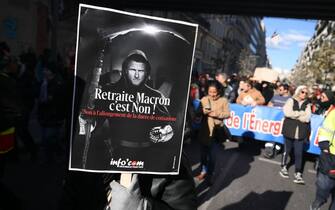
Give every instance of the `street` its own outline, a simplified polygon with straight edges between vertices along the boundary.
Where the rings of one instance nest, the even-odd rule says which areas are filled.
[[[199,210],[214,210],[218,209],[227,210],[251,210],[255,209],[260,210],[284,210],[309,209],[309,205],[314,197],[315,191],[315,181],[316,173],[313,168],[313,156],[307,154],[304,170],[305,185],[298,185],[293,183],[293,179],[294,167],[289,167],[290,179],[283,179],[278,173],[280,166],[280,154],[276,158],[270,160],[263,157],[261,153],[263,142],[252,140],[241,147],[235,142],[225,142],[225,148],[221,147],[217,147],[217,159],[216,172],[214,176],[214,182],[210,188],[206,181],[199,182],[195,180],[198,194]],[[36,163],[30,161],[27,154],[23,153],[19,156],[19,161],[10,162],[7,166],[4,179],[6,184],[20,199],[25,210],[53,210],[57,208],[57,204],[60,194],[63,174],[67,167],[67,163],[63,162],[50,166]],[[185,144],[184,149],[189,158],[192,165],[194,176],[199,172],[199,154],[200,151],[198,142],[193,142],[189,144]],[[328,209],[329,203],[323,206],[322,210]]]
[[[294,166],[289,168],[290,179],[284,179],[279,174],[281,154],[274,159],[267,159],[262,156],[261,152],[263,143],[259,141],[252,141],[247,143],[241,149],[236,142],[225,142],[225,149],[221,148],[218,154],[216,169],[215,180],[211,187],[204,181],[200,183],[196,180],[199,205],[198,209],[203,210],[207,209],[238,210],[252,209],[263,210],[282,210],[309,209],[309,205],[315,197],[315,186],[316,172],[314,168],[313,156],[307,154],[304,170],[305,185],[296,185],[293,181]],[[199,160],[195,156],[198,145],[192,144],[185,147],[186,152],[192,155],[191,160],[197,160],[193,163],[194,175],[199,172]],[[330,204],[325,204],[322,209],[327,209]]]

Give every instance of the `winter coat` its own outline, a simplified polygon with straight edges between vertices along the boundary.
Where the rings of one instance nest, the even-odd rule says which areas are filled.
[[[247,101],[247,105],[251,105],[251,101],[255,101],[257,105],[263,105],[265,102],[265,100],[263,96],[259,91],[254,88],[253,88],[246,92],[241,92],[236,101],[236,103],[241,104],[242,104],[242,101]]]
[[[283,108],[283,110],[285,117],[283,124],[282,134],[286,137],[293,139],[298,139],[300,140],[305,139],[309,136],[310,132],[311,105],[307,100],[299,102],[295,99],[293,98],[289,98],[291,99],[288,99]]]
[[[204,116],[203,119],[201,127],[199,133],[199,138],[201,143],[208,144],[210,143],[212,136],[213,138],[214,131],[216,127],[222,127],[223,125],[223,120],[229,117],[230,115],[230,111],[229,104],[226,98],[221,97],[215,100],[212,99],[208,96],[206,96],[201,99],[201,108],[203,111]],[[209,117],[206,108],[208,108],[214,113],[216,117]]]

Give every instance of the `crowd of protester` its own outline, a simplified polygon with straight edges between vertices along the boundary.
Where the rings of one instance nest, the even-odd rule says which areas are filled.
[[[199,111],[203,121],[208,121],[209,117],[206,108],[207,97],[210,97],[210,84],[217,81],[220,86],[219,94],[231,103],[236,103],[245,106],[265,106],[282,109],[284,114],[282,133],[284,137],[284,146],[274,142],[266,142],[263,154],[265,158],[273,158],[281,151],[282,155],[281,167],[279,171],[279,175],[284,178],[289,178],[288,163],[288,158],[292,155],[291,160],[294,160],[295,170],[293,182],[297,184],[305,184],[304,180],[302,176],[304,144],[308,141],[311,130],[310,122],[312,114],[320,115],[326,118],[331,111],[335,109],[335,100],[334,93],[329,85],[317,84],[310,87],[304,85],[298,86],[280,81],[267,82],[254,80],[252,76],[240,76],[233,73],[229,78],[225,73],[219,72],[214,76],[207,75],[193,76],[190,92],[191,97],[193,101],[200,101],[200,106]],[[311,206],[311,209],[317,209],[326,202],[328,195],[334,196],[335,180],[320,172],[318,174],[316,199]],[[332,137],[325,140],[326,146],[322,143],[320,147],[326,148],[321,151],[321,157],[325,150],[329,153],[334,135],[334,122],[328,119],[327,123],[332,123],[332,127],[327,129],[332,131]],[[210,136],[212,143],[223,141],[217,138],[228,138],[227,134],[219,136],[210,131]],[[195,178],[202,180],[208,174],[208,179],[212,179],[212,171],[209,173],[202,167],[201,173]],[[201,142],[204,136],[198,135],[198,131],[193,131],[195,134],[193,139],[197,139]],[[200,128],[194,126],[194,130],[204,130],[203,126],[210,127],[210,124],[207,125],[202,123]],[[215,160],[215,153],[207,157],[207,162]],[[194,120],[195,124],[199,123],[199,114]],[[228,116],[220,118],[222,127],[224,125],[223,120]],[[214,162],[207,164],[212,166]],[[210,184],[214,180],[209,180]],[[290,153],[294,150],[294,154]],[[331,206],[335,206],[332,202]]]
[[[191,85],[191,93],[190,93],[192,100],[201,100],[202,97],[206,95],[206,91],[203,91],[208,87],[208,83],[217,80],[221,87],[220,96],[227,98],[230,103],[235,103],[247,106],[254,106],[258,105],[279,108],[283,108],[287,100],[293,96],[297,88],[294,84],[290,84],[278,81],[271,83],[263,81],[255,81],[252,76],[238,76],[234,74],[229,77],[225,73],[219,72],[213,77],[202,75],[199,76],[199,81],[196,80],[194,75]],[[334,99],[334,94],[328,85],[323,89],[321,85],[313,85],[313,87],[307,87],[306,98],[307,102],[310,104],[311,112],[318,115],[324,115],[332,104]],[[265,155],[271,158],[273,154],[269,156]],[[209,79],[202,79],[204,78],[211,78]]]
[[[190,132],[191,139],[201,143],[201,172],[195,177],[200,181],[208,178],[209,184],[213,183],[215,168],[215,147],[223,144],[228,139],[232,138],[223,121],[230,116],[230,104],[235,103],[245,106],[265,106],[282,109],[285,117],[283,128],[283,133],[285,141],[283,146],[274,142],[266,142],[263,155],[268,158],[274,158],[281,150],[282,154],[281,168],[279,170],[280,177],[289,178],[287,160],[293,148],[295,164],[294,183],[303,184],[302,171],[303,147],[310,131],[310,122],[311,114],[326,116],[334,107],[335,101],[334,92],[327,86],[317,85],[309,86],[297,86],[279,81],[267,82],[254,80],[252,76],[244,76],[233,74],[229,76],[221,71],[213,75],[205,74],[192,76],[190,91],[190,101],[199,101],[200,108],[192,107],[193,103],[189,103],[188,120],[193,125]],[[29,49],[17,56],[12,56],[10,47],[4,42],[0,42],[0,114],[1,118],[0,125],[0,180],[1,190],[5,189],[1,182],[1,177],[8,157],[17,158],[20,152],[17,146],[20,142],[32,161],[38,161],[42,164],[57,164],[60,156],[67,154],[71,99],[74,65],[74,52],[70,50],[64,60],[59,56],[53,56],[50,50],[46,49],[40,56],[36,55],[33,50]],[[29,125],[32,117],[36,117],[40,127],[40,141],[36,140],[30,132]],[[327,193],[323,193],[320,199],[320,195],[313,204],[315,210],[323,204]],[[20,205],[18,202],[13,202],[14,197],[8,196],[8,203]],[[318,176],[318,181],[324,183],[326,178]],[[324,149],[326,152],[329,145],[323,144]],[[293,126],[299,128],[295,130],[289,128]],[[12,210],[20,207],[11,206]],[[322,190],[318,184],[318,192]],[[6,203],[1,204],[6,207]]]
[[[4,42],[0,42],[0,141],[0,194],[8,198],[1,201],[0,208],[7,209],[19,209],[19,202],[15,200],[15,196],[9,191],[1,181],[4,172],[5,166],[8,161],[19,161],[23,154],[27,154],[30,160],[42,166],[59,164],[65,161],[66,151],[68,147],[67,129],[71,106],[70,97],[73,72],[73,66],[70,61],[75,57],[62,61],[59,55],[56,60],[52,58],[51,50],[47,49],[39,56],[30,48],[26,50],[18,55],[13,55],[10,46]],[[32,135],[30,127],[31,123],[35,118],[37,122],[38,134]]]

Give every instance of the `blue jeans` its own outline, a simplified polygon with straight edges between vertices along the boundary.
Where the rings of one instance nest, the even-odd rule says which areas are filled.
[[[201,165],[202,169],[201,170],[209,175],[212,175],[214,171],[214,169],[216,162],[216,151],[217,153],[218,146],[214,139],[211,139],[210,145],[201,145]]]
[[[329,178],[330,177],[320,172],[318,172],[316,184],[317,188],[316,193],[316,197],[312,205],[314,206],[312,207],[318,208],[324,204],[327,200],[330,195],[331,195],[332,199],[332,201],[330,205],[330,210],[335,210],[335,201],[334,203],[335,195],[335,179]]]

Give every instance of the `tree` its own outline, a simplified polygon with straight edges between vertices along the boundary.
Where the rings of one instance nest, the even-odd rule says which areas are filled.
[[[310,56],[309,60],[302,63],[297,64],[290,78],[291,82],[297,85],[302,85],[300,84],[308,85],[312,85],[316,83],[321,84],[335,84],[335,74],[334,76],[335,68],[335,37],[332,38],[322,42],[322,43]]]
[[[335,46],[331,42],[327,42],[321,46],[320,49],[313,54],[311,65],[308,68],[312,73],[316,83],[335,84],[334,75],[332,78],[331,75],[335,70]]]
[[[239,69],[239,74],[242,75],[252,75],[256,66],[256,57],[253,55],[251,53],[248,49],[244,48],[245,49],[242,49],[239,55],[237,62]]]

